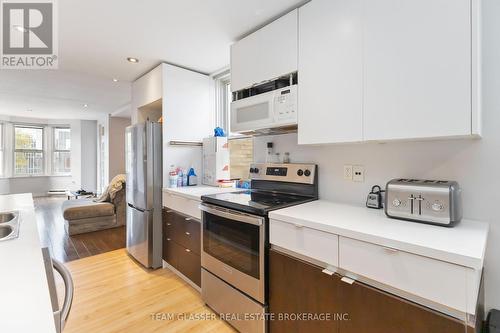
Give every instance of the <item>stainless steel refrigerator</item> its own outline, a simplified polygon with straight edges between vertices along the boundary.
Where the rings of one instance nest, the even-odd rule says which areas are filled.
[[[162,198],[162,127],[160,123],[147,122],[128,127],[126,131],[126,187],[127,209],[126,245],[128,253],[144,266],[150,268],[158,268],[162,266]]]

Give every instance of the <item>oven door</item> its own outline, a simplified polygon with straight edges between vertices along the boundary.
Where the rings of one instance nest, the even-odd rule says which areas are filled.
[[[202,246],[201,263],[204,268],[228,283],[261,303],[265,305],[265,241],[266,237],[265,218],[203,203],[199,206],[203,213]]]

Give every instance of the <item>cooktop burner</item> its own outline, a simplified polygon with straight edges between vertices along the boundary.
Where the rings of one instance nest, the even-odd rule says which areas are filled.
[[[317,165],[313,164],[287,164],[265,163],[254,163],[249,169],[249,173],[251,180],[251,190],[202,196],[202,202],[226,208],[256,215],[267,216],[269,211],[284,208],[318,199],[318,178]]]
[[[231,209],[248,212],[253,214],[266,215],[269,211],[279,209],[293,205],[310,201],[315,199],[309,197],[284,193],[280,193],[258,190],[249,190],[241,192],[233,192],[217,194],[202,196],[202,201]]]

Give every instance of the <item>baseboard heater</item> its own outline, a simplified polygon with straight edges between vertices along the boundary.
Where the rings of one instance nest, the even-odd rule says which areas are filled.
[[[66,194],[66,190],[59,189],[57,190],[50,190],[46,193],[50,196],[57,195],[64,195]]]

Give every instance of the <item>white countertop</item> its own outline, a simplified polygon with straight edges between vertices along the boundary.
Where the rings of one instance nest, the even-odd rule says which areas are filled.
[[[0,283],[2,290],[0,297],[0,332],[38,332],[43,333],[48,332],[55,333],[55,326],[47,280],[32,198],[31,194],[18,194],[14,195],[0,195],[0,211],[20,211],[20,223],[19,238],[0,242],[0,263],[2,267],[0,273]]]
[[[384,211],[349,205],[320,200],[308,203],[270,212],[271,224],[273,219],[305,226],[311,228],[384,246],[449,262],[476,269],[481,269],[483,265],[489,227],[488,223],[468,220],[463,220],[453,228],[449,228],[387,218]]]
[[[189,186],[174,188],[164,188],[163,190],[164,192],[184,197],[188,199],[194,200],[201,201],[201,196],[206,195],[222,193],[234,192],[241,191],[245,191],[245,189],[237,188],[224,188],[202,185],[197,186]]]

